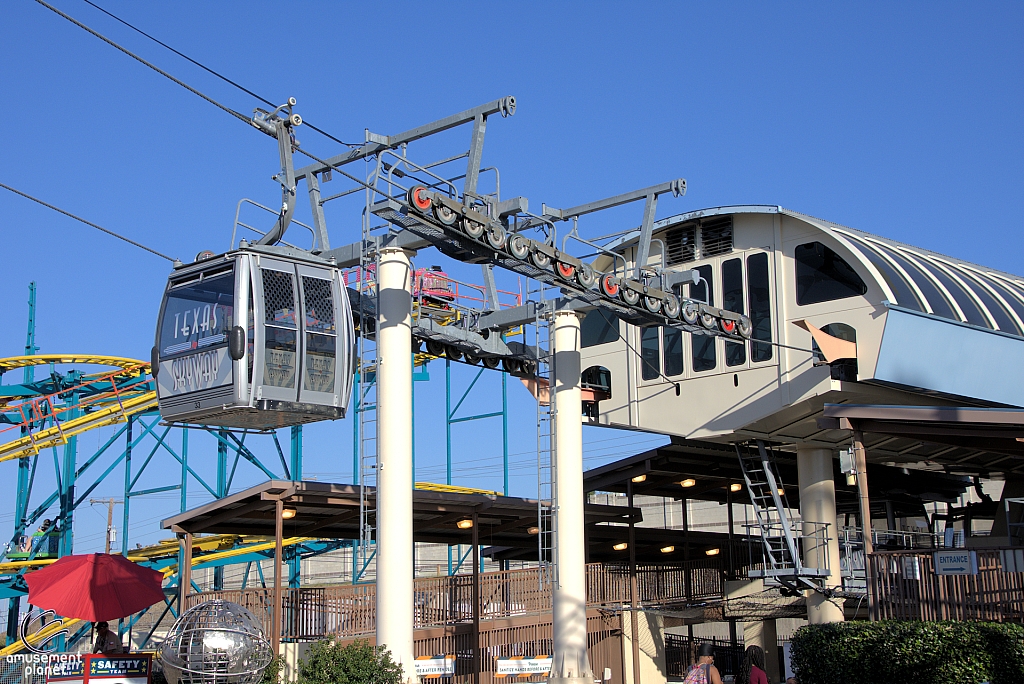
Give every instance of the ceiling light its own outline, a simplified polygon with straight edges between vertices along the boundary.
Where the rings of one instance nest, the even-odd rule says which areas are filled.
[[[742,490],[743,486],[741,483],[732,483],[729,488],[731,492],[738,492]]]
[[[640,474],[630,479],[634,483],[640,483],[644,482],[647,478],[647,474]]]
[[[675,548],[672,544],[667,546],[663,547],[659,550],[663,553],[670,553],[674,552]]]
[[[777,491],[780,496],[784,496],[785,495],[785,491],[783,487],[779,487]]]
[[[705,554],[708,556],[714,556],[719,554],[721,549],[717,548],[711,548],[705,550]]]
[[[467,529],[471,529],[473,526],[473,519],[462,519],[457,522],[457,527],[464,530]]]
[[[625,542],[614,544],[613,549],[617,551],[622,551],[628,548],[628,544]]]
[[[696,480],[691,478],[683,480],[679,483],[682,487],[687,488],[695,486]]]
[[[292,508],[284,508],[282,511],[282,518],[287,520],[294,518],[297,514],[296,509]]]
[[[535,527],[529,527],[527,531],[531,535],[535,535],[539,534],[540,530],[539,527],[533,526]]]

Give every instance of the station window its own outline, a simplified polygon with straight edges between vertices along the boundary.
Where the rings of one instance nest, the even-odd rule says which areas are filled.
[[[749,309],[749,315],[752,327],[751,344],[751,362],[761,362],[771,360],[773,355],[771,327],[771,296],[767,253],[762,252],[748,256],[747,261],[747,270]]]
[[[645,380],[652,380],[657,378],[661,375],[660,360],[660,328],[654,326],[641,328],[641,377]]]
[[[598,309],[593,309],[582,318],[581,325],[581,349],[615,341],[619,338],[619,320],[614,314]]]
[[[712,370],[717,366],[715,337],[708,335],[695,335],[691,338],[693,370],[697,372]],[[713,291],[708,290],[713,280],[713,266],[705,264],[696,268],[702,280],[696,285],[691,284],[687,286],[689,298],[706,302],[709,306],[714,306]]]
[[[744,314],[744,293],[742,260],[737,258],[727,260],[722,263],[722,281],[723,309],[740,314]],[[746,350],[745,343],[741,342],[725,341],[725,360],[726,366],[737,366],[746,363]]]
[[[677,328],[667,327],[663,329],[663,340],[664,354],[663,358],[665,375],[669,377],[677,376],[682,374],[684,370],[683,349],[683,331]]]
[[[794,254],[796,265],[796,297],[798,305],[806,305],[865,295],[868,289],[860,277],[846,261],[830,248],[819,242],[811,242],[796,247]]]

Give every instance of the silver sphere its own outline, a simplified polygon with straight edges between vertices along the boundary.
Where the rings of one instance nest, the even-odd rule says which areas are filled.
[[[170,684],[253,684],[258,681],[272,658],[271,648],[256,616],[242,606],[222,600],[211,600],[195,606],[179,616],[169,632],[160,652],[165,676]]]

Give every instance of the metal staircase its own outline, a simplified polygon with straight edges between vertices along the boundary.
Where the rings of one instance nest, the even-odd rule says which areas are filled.
[[[761,537],[763,557],[763,568],[749,570],[748,577],[763,578],[767,584],[780,585],[794,591],[805,589],[822,590],[822,579],[829,576],[827,545],[827,529],[824,523],[803,522],[790,516],[791,509],[775,464],[773,450],[760,439],[751,444],[735,444],[736,450],[755,517],[757,531]],[[821,549],[814,556],[823,560],[824,567],[809,567],[804,564],[805,554],[812,549]]]

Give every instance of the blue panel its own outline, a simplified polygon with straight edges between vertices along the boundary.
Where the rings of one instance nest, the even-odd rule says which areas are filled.
[[[891,307],[888,312],[876,367],[874,379],[881,382],[1011,406],[1024,407],[1024,339],[981,329],[930,316]]]

